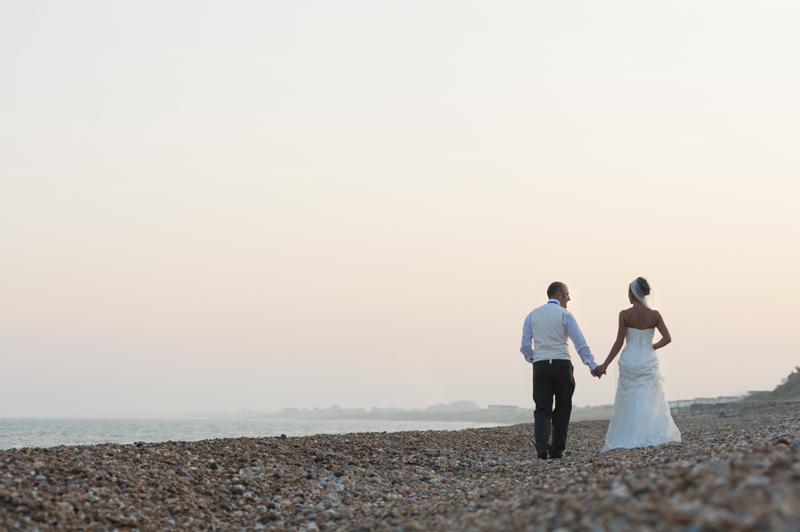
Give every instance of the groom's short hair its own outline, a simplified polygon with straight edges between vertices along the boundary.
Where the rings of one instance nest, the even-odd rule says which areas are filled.
[[[548,298],[553,299],[560,290],[562,294],[566,291],[566,287],[565,283],[561,282],[554,282],[549,285],[547,290],[547,294]]]

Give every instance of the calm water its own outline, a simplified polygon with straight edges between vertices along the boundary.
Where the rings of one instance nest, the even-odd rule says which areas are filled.
[[[194,441],[207,439],[231,437],[255,437],[287,435],[292,436],[362,432],[391,432],[415,430],[458,430],[468,428],[499,426],[491,423],[402,421],[340,420],[213,419],[120,419],[0,418],[0,449],[27,447],[50,447],[60,445],[87,445],[101,443],[132,443],[138,441],[156,442],[165,441]]]

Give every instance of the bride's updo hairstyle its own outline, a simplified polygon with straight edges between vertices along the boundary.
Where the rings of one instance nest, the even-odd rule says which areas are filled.
[[[642,277],[639,277],[630,284],[629,288],[634,297],[646,307],[651,309],[651,306],[647,298],[651,294],[651,290],[648,280]]]

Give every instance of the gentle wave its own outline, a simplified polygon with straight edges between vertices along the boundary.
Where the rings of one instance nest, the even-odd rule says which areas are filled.
[[[100,419],[32,418],[0,418],[0,449],[31,447],[50,447],[62,445],[89,445],[103,443],[117,443],[126,444],[141,441],[151,442],[174,441],[194,441],[219,438],[285,436],[305,436],[319,434],[335,434],[365,432],[385,432],[436,430],[457,430],[500,426],[494,423],[417,421],[336,420],[246,419]]]

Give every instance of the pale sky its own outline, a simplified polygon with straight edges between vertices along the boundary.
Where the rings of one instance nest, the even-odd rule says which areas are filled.
[[[731,395],[772,388],[800,362],[800,341],[795,333],[800,269],[800,61],[800,3],[726,1],[711,2],[2,2],[0,7],[0,416],[82,416],[296,407],[419,407],[458,400],[531,407],[531,368],[518,350],[524,317],[546,301],[545,288],[554,279],[570,285],[570,307],[600,362],[616,336],[617,313],[627,306],[627,284],[638,275],[649,277],[674,342],[659,353],[669,399]],[[575,405],[612,403],[614,376],[597,381],[573,354],[577,384]]]

